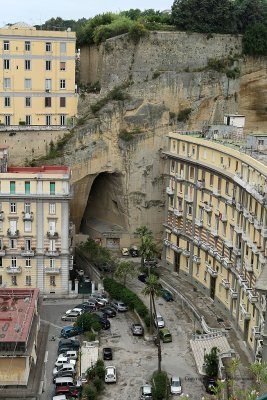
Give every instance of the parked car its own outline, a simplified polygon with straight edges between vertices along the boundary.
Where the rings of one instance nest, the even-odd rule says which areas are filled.
[[[77,360],[78,356],[78,355],[77,351],[73,350],[68,350],[70,351],[67,351],[63,353],[60,354],[59,357],[66,357],[73,360]]]
[[[217,381],[216,377],[212,377],[204,376],[203,381],[205,388],[207,393],[212,394],[214,394],[216,390],[217,385]]]
[[[52,400],[67,400],[67,399],[66,395],[55,395],[57,396],[53,396]]]
[[[55,363],[55,367],[58,367],[64,364],[74,364],[72,365],[76,366],[76,360],[71,359],[67,357],[60,355],[59,355]]]
[[[164,329],[160,329],[159,333],[160,339],[164,342],[162,343],[172,342],[172,336],[168,328],[162,328]]]
[[[105,317],[103,317],[97,314],[97,311],[96,313],[92,313],[92,315],[95,315],[98,320],[99,324],[100,322],[101,328],[105,330],[110,329],[110,321]]]
[[[86,301],[89,306],[97,308],[97,303],[96,299],[92,298],[87,299]]]
[[[69,338],[83,333],[83,330],[79,327],[69,326],[65,326],[61,331],[61,337],[65,338]],[[59,350],[61,346],[59,344]],[[70,350],[71,348],[67,349]],[[65,345],[64,347],[66,347]]]
[[[152,258],[154,259],[144,259],[144,264],[145,266],[149,266],[156,267],[158,264],[158,262],[156,258]]]
[[[158,314],[154,315],[154,320],[155,326],[161,329],[162,328],[164,328],[165,324],[163,317],[162,318],[161,314],[157,313]]]
[[[141,324],[139,324],[133,323],[131,326],[131,330],[133,335],[136,336],[143,336],[144,332],[144,330]]]
[[[107,306],[103,308],[102,307],[101,311],[106,314],[108,318],[111,318],[116,316],[116,312],[112,307],[108,306]]]
[[[67,377],[74,378],[76,372],[74,371],[76,370],[71,371],[73,370],[66,370],[62,369],[64,370],[59,370],[57,374],[53,379],[53,383],[55,383],[56,378],[63,377]]]
[[[139,255],[138,249],[137,246],[132,246],[130,249],[130,253],[131,257],[138,257]]]
[[[129,256],[130,254],[129,249],[127,248],[122,248],[121,250],[122,256]]]
[[[114,307],[116,311],[123,312],[128,311],[128,308],[122,301],[118,300],[112,300],[111,303],[112,307]]]
[[[152,400],[152,386],[150,384],[146,383],[140,387],[140,395],[139,399],[142,400]]]
[[[173,376],[170,379],[170,391],[172,395],[180,395],[182,393],[181,380],[179,377]]]
[[[96,310],[96,306],[95,305],[91,305],[87,302],[84,302],[84,303],[77,305],[76,308],[80,308],[84,311],[82,312],[89,312],[95,310]]]
[[[53,370],[53,376],[56,377],[57,377],[58,372],[61,371],[68,371],[75,372],[75,367],[74,365],[70,363],[65,363],[67,364],[63,364],[58,367],[55,367]]]
[[[104,347],[103,350],[103,359],[106,360],[112,360],[113,356],[113,353],[111,348],[109,347]]]
[[[77,312],[80,316],[83,312],[83,309],[79,307],[75,307],[75,308],[67,310],[65,313],[65,315],[68,315],[72,313],[73,311],[74,313]]]
[[[78,398],[80,394],[81,390],[81,389],[74,386],[61,386],[57,387],[55,392],[57,396],[58,394],[67,396],[67,398],[71,397]]]
[[[105,382],[108,383],[116,383],[117,377],[116,372],[116,368],[113,366],[107,366],[105,369]]]
[[[67,321],[76,322],[77,318],[81,315],[80,312],[74,311],[70,311],[69,313],[62,316],[61,319],[63,321]]]
[[[80,344],[78,340],[74,339],[66,338],[68,339],[61,339],[58,344],[58,346],[59,348],[63,346],[67,346],[71,347],[71,349],[79,350],[80,346]],[[72,325],[71,328],[73,328]],[[68,327],[63,328],[64,329]]]
[[[174,299],[173,294],[168,290],[167,289],[164,289],[162,290],[162,294],[163,300],[164,298],[167,302],[175,300]]]
[[[97,300],[101,300],[106,306],[109,302],[109,299],[107,295],[96,292],[95,292],[90,296],[93,298]]]
[[[146,281],[148,277],[149,276],[145,273],[140,273],[142,274],[138,275],[138,280],[144,283],[146,283]]]

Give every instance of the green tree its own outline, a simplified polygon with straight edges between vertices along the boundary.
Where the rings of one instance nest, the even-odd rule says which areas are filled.
[[[241,34],[245,32],[249,26],[259,23],[266,21],[267,13],[267,4],[265,0],[236,0],[234,4],[235,4],[235,11],[238,30]]]
[[[211,353],[206,353],[204,356],[205,369],[207,377],[217,377],[218,373],[218,367],[219,361],[218,354],[219,350],[217,347],[213,347],[210,352]]]
[[[147,279],[146,283],[146,287],[144,288],[142,292],[145,296],[149,296],[150,302],[150,333],[152,333],[152,328],[153,314],[157,315],[155,303],[155,297],[160,296],[162,292],[161,286],[159,282],[159,278],[152,274],[150,274]],[[156,341],[157,339],[158,357],[158,372],[161,372],[161,363],[162,359],[161,348],[161,344],[159,334],[159,330],[158,325],[156,326],[157,332],[157,336]]]
[[[262,363],[256,362],[254,363],[252,363],[249,368],[250,372],[254,375],[256,382],[256,391],[264,393],[266,388],[267,378],[267,365],[266,363]]]
[[[92,329],[95,331],[99,332],[101,330],[101,326],[99,322],[98,321],[97,317],[93,314],[87,313],[83,313],[85,314],[82,314],[78,317],[76,323],[75,321],[75,326],[81,327],[84,331],[89,331]]]
[[[112,263],[112,261],[111,254],[109,250],[101,246],[92,239],[88,238],[86,242],[79,245],[79,249],[83,252],[86,253],[87,258],[96,266],[100,266],[107,263]]]
[[[152,232],[147,226],[143,225],[136,229],[135,234],[139,236],[140,241],[139,252],[141,256],[141,268],[145,267],[144,266],[144,259],[152,259],[155,255],[157,252],[156,244],[154,243],[153,238]]]
[[[114,275],[118,278],[122,280],[123,280],[124,287],[126,285],[126,281],[128,277],[131,278],[135,277],[137,274],[135,268],[134,270],[134,266],[133,262],[129,261],[122,261],[117,264]]]
[[[249,55],[256,56],[266,56],[267,54],[267,25],[266,25],[262,23],[256,23],[249,26],[243,36],[243,49],[244,53]]]

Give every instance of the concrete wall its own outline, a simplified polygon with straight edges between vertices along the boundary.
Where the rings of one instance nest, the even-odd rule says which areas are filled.
[[[82,46],[80,50],[81,51],[80,74],[80,79],[83,84],[88,84],[96,82],[99,79],[98,74],[99,63],[100,59],[99,54],[100,56],[100,51],[99,47],[95,46]]]

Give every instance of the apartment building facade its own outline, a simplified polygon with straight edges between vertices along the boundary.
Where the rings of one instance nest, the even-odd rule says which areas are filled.
[[[5,126],[28,126],[63,126],[72,125],[77,112],[77,99],[75,81],[75,50],[76,36],[74,32],[66,31],[43,31],[22,23],[8,25],[0,29],[1,58],[0,69],[0,125]]]
[[[70,171],[68,167],[44,166],[46,167],[7,167],[5,172],[0,172],[0,286],[7,288],[17,287],[22,288],[38,288],[42,294],[69,294],[69,271],[72,260],[69,227],[69,205],[71,197],[70,188]],[[0,154],[6,151],[5,146],[0,146]]]
[[[210,297],[236,325],[252,353],[260,354],[262,334],[266,304],[265,294],[256,290],[255,285],[261,278],[261,273],[267,269],[267,167],[264,163],[225,145],[206,140],[199,135],[171,133],[168,136],[168,149],[164,152],[167,159],[167,183],[166,192],[167,196],[165,221],[164,258],[170,269],[185,277],[196,287]]]

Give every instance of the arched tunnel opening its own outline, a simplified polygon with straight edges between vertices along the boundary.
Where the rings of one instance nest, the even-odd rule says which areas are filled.
[[[96,176],[92,184],[87,203],[81,223],[80,230],[81,233],[88,235],[98,241],[104,246],[115,250],[120,248],[122,239],[127,233],[127,227],[128,223],[126,215],[125,198],[123,192],[123,178],[121,174],[117,173],[111,173],[103,172]]]

